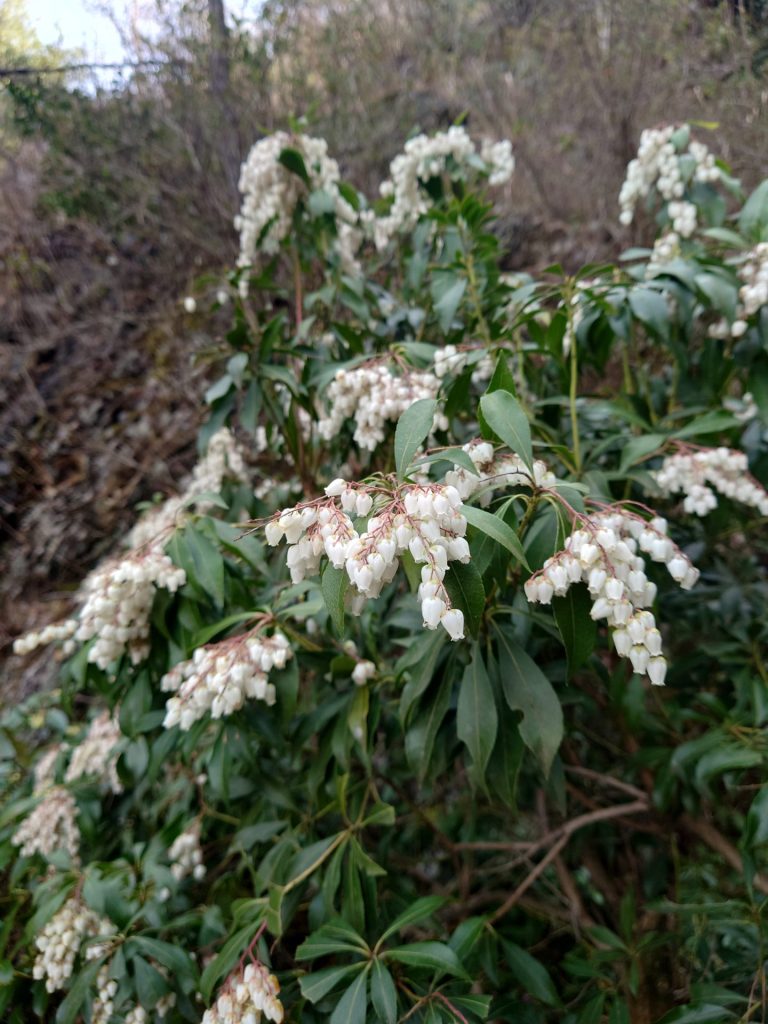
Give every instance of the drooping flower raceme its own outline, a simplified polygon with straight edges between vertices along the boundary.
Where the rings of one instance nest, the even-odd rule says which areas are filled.
[[[283,668],[292,654],[287,639],[278,630],[271,638],[261,634],[261,625],[247,633],[196,649],[192,659],[177,664],[161,679],[161,690],[176,693],[166,702],[165,729],[178,725],[183,730],[188,730],[193,723],[209,712],[214,719],[226,716],[239,709],[247,699],[261,700],[271,706],[276,700],[275,686],[268,681],[268,674],[274,668]]]
[[[206,875],[206,868],[203,862],[203,854],[200,842],[200,821],[196,821],[176,838],[169,849],[168,854],[171,865],[170,870],[175,880],[180,883],[186,876],[191,876],[196,880],[200,880]]]
[[[386,423],[396,421],[416,400],[436,397],[441,383],[434,374],[401,364],[399,373],[392,373],[387,357],[367,362],[353,369],[339,369],[328,388],[329,413],[318,421],[318,429],[321,437],[329,441],[337,436],[345,420],[350,418],[355,420],[354,440],[360,447],[372,451],[385,439]],[[447,419],[437,413],[433,429],[448,429]]]
[[[679,237],[689,238],[697,228],[697,207],[685,198],[687,186],[692,182],[716,182],[722,175],[706,145],[691,139],[689,126],[669,126],[660,128],[643,130],[637,155],[629,164],[619,199],[621,209],[620,222],[626,226],[632,222],[637,204],[648,196],[654,187],[667,206],[667,213],[671,222],[671,228]]]
[[[469,562],[469,546],[465,540],[466,520],[461,513],[461,499],[456,487],[440,484],[402,485],[390,491],[382,487],[369,487],[336,479],[326,489],[326,497],[281,512],[266,525],[266,540],[274,546],[284,538],[290,546],[288,561],[294,583],[319,571],[321,557],[325,554],[336,569],[344,568],[354,589],[348,605],[353,614],[359,614],[366,600],[378,597],[384,586],[395,577],[401,553],[409,551],[415,562],[422,566],[419,594],[425,628],[434,629],[441,624],[455,641],[463,637],[463,613],[452,605],[444,580],[450,561]],[[363,532],[358,534],[350,515],[365,516],[373,509],[374,513]]]
[[[665,495],[680,493],[685,495],[683,506],[685,511],[703,517],[717,505],[716,491],[727,497],[757,509],[763,515],[768,515],[768,491],[749,473],[747,456],[741,451],[721,447],[714,449],[703,449],[697,450],[685,448],[665,458],[659,470],[652,472],[652,477]]]
[[[33,967],[33,977],[37,980],[45,980],[46,988],[49,993],[64,988],[73,971],[74,963],[83,943],[88,937],[109,936],[116,930],[113,923],[90,910],[79,895],[71,897],[46,925],[34,941],[38,952]],[[89,945],[86,950],[86,959],[103,954],[103,943]]]
[[[65,776],[65,782],[72,782],[84,776],[94,776],[115,794],[122,792],[123,787],[118,777],[116,768],[118,756],[117,745],[123,737],[117,720],[105,711],[91,722],[85,737],[74,749]]]
[[[13,836],[12,843],[20,848],[22,856],[33,856],[36,852],[46,857],[60,850],[65,851],[74,861],[78,860],[80,833],[77,824],[77,808],[72,794],[63,786],[54,786],[45,792],[40,802],[23,821]]]
[[[382,250],[397,232],[412,230],[418,220],[433,206],[433,199],[424,186],[433,178],[446,174],[455,179],[466,178],[470,172],[480,172],[488,177],[489,184],[496,186],[509,181],[514,171],[514,161],[511,144],[508,140],[484,143],[479,155],[474,143],[462,126],[453,126],[446,131],[437,133],[432,138],[422,134],[408,140],[402,153],[395,157],[390,166],[390,177],[380,185],[381,196],[393,199],[386,215],[369,219],[376,247]]]
[[[260,140],[252,148],[241,168],[239,188],[244,199],[234,225],[240,233],[239,267],[248,268],[257,263],[259,250],[268,255],[276,254],[281,243],[291,230],[293,213],[299,200],[308,195],[308,188],[302,178],[282,163],[280,158],[283,151],[290,148],[298,151],[303,159],[311,189],[323,193],[330,203],[330,210],[323,208],[320,212],[333,212],[337,226],[336,249],[345,272],[357,276],[360,270],[356,255],[363,238],[358,214],[339,189],[340,176],[338,163],[327,154],[327,141],[302,134],[291,135],[281,131]],[[248,283],[245,274],[241,280],[241,294],[247,294]]]
[[[611,629],[614,645],[619,655],[630,659],[634,671],[648,676],[653,685],[663,685],[667,664],[662,652],[661,636],[652,613],[647,610],[656,597],[656,585],[646,576],[644,554],[653,561],[664,563],[673,579],[684,589],[690,589],[697,581],[700,573],[667,535],[667,522],[658,516],[649,521],[622,509],[612,509],[583,517],[581,526],[568,537],[563,549],[545,562],[541,570],[530,577],[524,588],[527,599],[533,603],[549,604],[554,596],[564,596],[573,583],[586,582],[592,602],[591,617],[597,621],[605,619]]]
[[[495,491],[520,486],[531,488],[544,488],[553,486],[557,479],[542,460],[534,460],[532,473],[518,455],[510,452],[497,452],[489,442],[476,440],[464,445],[463,449],[476,467],[476,475],[461,465],[445,474],[445,483],[456,487],[463,501],[479,494],[478,503],[485,506],[489,503]]]
[[[281,1024],[284,1018],[284,1008],[279,998],[280,986],[276,977],[270,973],[264,965],[257,961],[240,968],[231,974],[220,991],[214,1006],[207,1010],[202,1019],[202,1024],[260,1024],[263,1018],[276,1024]]]

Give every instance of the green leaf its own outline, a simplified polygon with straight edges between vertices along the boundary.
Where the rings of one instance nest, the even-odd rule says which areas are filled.
[[[366,1024],[367,992],[367,980],[370,964],[366,964],[365,969],[345,992],[330,1018],[330,1024]]]
[[[258,613],[252,611],[230,615],[199,631],[193,636],[190,647],[195,648],[206,645],[208,643],[219,634],[227,630],[233,625],[248,621],[254,619]]]
[[[309,188],[310,184],[310,180],[302,154],[296,148],[286,147],[281,152],[278,158],[279,162],[290,171],[302,179],[302,180]]]
[[[618,473],[626,473],[629,468],[635,464],[642,461],[658,451],[666,441],[666,436],[659,434],[651,434],[632,438],[622,447],[621,459]]]
[[[296,950],[295,959],[300,960],[311,960],[316,958],[341,952],[363,954],[368,951],[368,946],[359,934],[341,918],[336,919],[324,925],[308,937]]]
[[[446,899],[440,896],[429,896],[416,899],[402,914],[401,912],[382,934],[378,941],[379,946],[394,934],[414,924],[425,920],[430,917],[445,905]]]
[[[499,390],[483,396],[480,401],[480,409],[487,423],[499,439],[518,455],[532,472],[533,462],[533,453],[530,426],[526,415],[521,405],[513,395],[505,391]]]
[[[738,296],[738,290],[735,284],[719,275],[712,273],[700,273],[695,276],[696,286],[709,302],[712,307],[730,321],[735,321]]]
[[[423,941],[387,950],[382,956],[416,968],[426,968],[466,978],[468,976],[461,965],[455,953],[447,944],[433,941]]]
[[[401,480],[405,478],[406,471],[409,467],[414,455],[431,430],[438,401],[434,399],[420,399],[412,404],[403,414],[398,421],[396,428],[394,444],[395,460],[397,475]]]
[[[200,978],[199,991],[207,1003],[210,999],[212,992],[219,980],[230,972],[238,961],[241,955],[255,935],[262,923],[261,917],[257,916],[228,939],[217,956],[207,965]],[[141,945],[145,947],[147,940],[141,940]],[[155,957],[160,962],[166,965],[159,957]],[[176,949],[179,954],[183,951]],[[153,942],[158,940],[148,940]]]
[[[462,996],[451,996],[451,1003],[459,1009],[472,1014],[484,1020],[488,1017],[492,1000],[492,996],[471,994]]]
[[[570,675],[585,663],[595,646],[597,635],[597,624],[590,616],[592,603],[586,586],[580,584],[571,586],[565,596],[553,598],[552,603],[555,620],[566,650]]]
[[[467,747],[472,758],[472,772],[476,784],[484,787],[485,770],[495,743],[498,725],[498,715],[491,684],[479,646],[475,644],[473,648],[472,660],[465,670],[459,692],[457,712],[457,733],[459,738]]]
[[[144,1007],[151,1008],[168,992],[169,988],[168,984],[159,971],[140,956],[134,956],[133,962],[136,990],[139,1004]]]
[[[520,541],[513,529],[503,520],[498,516],[476,507],[464,505],[461,511],[469,524],[494,540],[509,551],[519,563],[528,568],[527,561]]]
[[[443,582],[451,601],[452,606],[461,609],[464,614],[466,625],[472,635],[477,637],[485,605],[485,592],[482,579],[476,567],[471,563],[463,564],[455,561],[450,563]]]
[[[669,311],[666,298],[661,292],[643,286],[631,289],[628,295],[628,302],[633,315],[657,336],[666,340],[669,334]]]
[[[467,278],[458,276],[452,271],[439,271],[434,274],[431,288],[434,307],[442,333],[448,332],[465,292],[467,285]]]
[[[476,477],[480,475],[478,470],[468,453],[461,448],[455,447],[449,447],[420,458],[415,468],[418,468],[438,462],[447,462],[453,466],[459,466]]]
[[[321,587],[323,598],[332,621],[339,634],[344,633],[345,611],[344,600],[349,584],[348,575],[344,569],[338,569],[329,563],[322,574]]]
[[[87,994],[95,983],[96,977],[106,958],[102,957],[89,962],[77,972],[71,988],[59,1007],[55,1018],[56,1024],[73,1024],[78,1016]]]
[[[402,725],[407,722],[411,709],[433,679],[447,642],[447,633],[441,628],[434,631],[426,631],[420,634],[399,664],[400,669],[409,670],[410,678],[404,687],[400,702],[399,715]]]
[[[138,935],[133,937],[129,940],[136,948],[168,969],[175,978],[196,978],[197,973],[194,963],[187,952],[178,945],[151,937]],[[254,934],[258,926],[258,921],[255,927],[249,926]]]
[[[512,974],[523,988],[532,996],[549,1006],[558,1006],[560,1001],[552,979],[543,964],[519,946],[511,942],[504,942],[504,950],[506,959]]]
[[[340,967],[331,967],[304,976],[299,979],[300,988],[303,996],[313,1003],[317,1002],[334,989],[338,984],[352,973],[361,970],[365,965],[365,961]]]
[[[738,223],[739,229],[742,234],[751,238],[763,240],[762,236],[763,230],[768,224],[768,180],[765,180],[751,193],[740,213]]]
[[[505,698],[510,709],[523,712],[523,719],[519,726],[521,736],[526,745],[537,758],[545,775],[549,772],[552,761],[563,738],[563,717],[560,702],[548,679],[526,652],[522,649],[508,629],[500,628],[497,632],[501,683]]]
[[[730,414],[713,410],[694,419],[684,427],[674,432],[671,436],[676,439],[712,433],[719,433],[739,426],[739,422]]]
[[[373,961],[371,980],[371,995],[374,1008],[380,1020],[385,1024],[396,1024],[397,1018],[397,994],[393,979],[388,969],[378,960]]]
[[[450,706],[453,687],[451,678],[445,678],[440,683],[436,693],[431,700],[426,701],[426,707],[420,712],[407,732],[405,738],[406,757],[411,768],[415,771],[420,782],[426,778],[430,764],[432,752],[437,734]]]

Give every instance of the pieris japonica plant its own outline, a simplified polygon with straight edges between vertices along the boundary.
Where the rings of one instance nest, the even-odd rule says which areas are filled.
[[[744,201],[740,185],[687,125],[645,132],[616,208],[628,232],[657,217],[656,244],[628,249],[616,265],[511,275],[494,231],[494,195],[515,188],[512,144],[473,137],[462,127],[408,141],[377,196],[367,199],[345,184],[325,143],[296,127],[257,142],[242,168],[239,263],[222,292],[234,313],[192,476],[139,516],[130,536],[85,578],[66,619],[16,639],[19,657],[54,643],[62,660],[60,688],[5,710],[0,737],[0,860],[4,881],[0,952],[0,1005],[7,1020],[221,1022],[605,1022],[758,1019],[764,994],[768,722],[768,285],[768,182]]]

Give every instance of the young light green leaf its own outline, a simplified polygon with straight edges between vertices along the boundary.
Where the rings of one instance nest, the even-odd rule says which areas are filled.
[[[434,399],[420,399],[412,404],[403,414],[398,421],[395,434],[394,446],[396,470],[399,478],[404,479],[406,472],[410,465],[414,455],[431,430],[438,401]]]
[[[527,416],[517,399],[507,391],[498,390],[482,397],[480,401],[481,412],[489,426],[502,442],[520,457],[531,471],[533,466],[533,452],[530,427]]]

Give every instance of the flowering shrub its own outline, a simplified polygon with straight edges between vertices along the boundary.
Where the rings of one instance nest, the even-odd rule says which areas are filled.
[[[422,1021],[627,1022],[755,1019],[763,996],[768,791],[764,785],[768,710],[766,537],[768,458],[768,321],[761,247],[768,241],[768,182],[744,201],[739,185],[685,126],[646,133],[621,195],[622,220],[629,224],[642,203],[661,231],[653,248],[627,250],[619,264],[568,275],[554,266],[539,276],[503,274],[488,194],[515,179],[509,142],[479,142],[460,128],[410,140],[372,204],[344,183],[322,140],[285,132],[258,142],[242,169],[241,259],[215,304],[231,299],[234,319],[221,376],[210,386],[198,467],[176,496],[143,512],[125,547],[84,581],[70,620],[16,640],[19,655],[51,641],[62,649],[61,688],[4,711],[0,741],[0,855],[5,884],[0,944],[0,1007],[10,1020],[108,1021]]]

